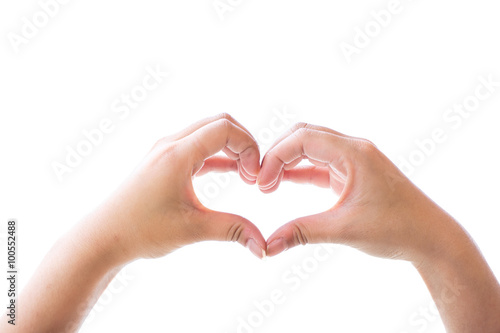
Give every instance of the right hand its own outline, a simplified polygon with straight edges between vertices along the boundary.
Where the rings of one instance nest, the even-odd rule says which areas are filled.
[[[267,256],[273,256],[295,246],[308,243],[339,243],[348,245],[375,256],[387,258],[408,260],[418,265],[426,258],[437,255],[445,248],[447,239],[453,240],[464,235],[463,229],[452,218],[424,194],[385,156],[368,140],[351,137],[327,128],[307,124],[299,123],[275,143],[265,155],[258,180],[259,188],[265,193],[276,191],[282,179],[300,183],[310,183],[322,187],[329,187],[340,196],[331,209],[315,215],[298,218],[286,224],[273,233],[267,241]],[[302,159],[308,159],[314,166],[296,167]]]

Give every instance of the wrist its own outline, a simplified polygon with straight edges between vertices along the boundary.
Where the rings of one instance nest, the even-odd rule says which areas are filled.
[[[425,232],[423,236],[423,240],[415,253],[416,254],[411,262],[416,268],[423,267],[441,266],[445,263],[448,265],[461,262],[469,256],[478,252],[477,247],[469,235],[460,224],[445,212],[439,212],[425,218],[426,224],[422,224],[425,228]]]
[[[451,332],[497,332],[500,328],[500,318],[498,314],[500,310],[500,285],[474,242],[468,234],[456,221],[448,227],[449,231],[440,237],[440,243],[433,246],[433,251],[428,251],[426,255],[420,260],[412,262],[425,282],[440,313],[447,330]]]
[[[98,210],[82,220],[71,232],[71,239],[77,239],[88,256],[94,258],[101,269],[109,271],[122,266],[135,259],[127,245],[127,242],[123,232],[124,228],[123,222],[116,216],[111,216],[102,210]]]

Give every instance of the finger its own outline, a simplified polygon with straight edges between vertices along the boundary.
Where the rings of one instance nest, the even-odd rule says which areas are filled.
[[[213,156],[205,160],[203,165],[200,170],[194,173],[198,177],[204,175],[209,172],[225,172],[238,171],[238,166],[236,161],[226,157],[222,156]]]
[[[326,188],[330,187],[330,180],[329,169],[325,167],[309,166],[302,166],[290,170],[286,170],[284,174],[283,180],[292,182],[300,184],[311,184],[319,187]]]
[[[256,256],[262,260],[266,255],[266,241],[257,227],[246,219],[240,216],[232,214],[213,211],[202,212],[201,229],[203,233],[202,238],[205,240],[211,240],[237,242],[246,247]]]
[[[329,167],[322,166],[299,166],[289,170],[286,165],[281,172],[280,177],[274,182],[272,186],[260,189],[264,193],[272,193],[278,188],[282,180],[289,181],[300,184],[310,184],[324,188],[332,188],[337,195],[342,194],[345,184],[345,179],[338,176],[337,175],[336,171]]]
[[[236,153],[227,147],[226,147],[221,150],[229,157],[229,158],[235,161],[236,161],[237,169],[240,173],[241,178],[247,183],[250,184],[254,184],[256,180],[256,177],[249,174],[242,166],[239,158],[239,154]]]
[[[285,171],[283,168],[280,173],[276,179],[272,184],[265,188],[260,188],[260,190],[264,193],[271,193],[275,191],[276,191],[279,186],[280,185],[285,173]]]
[[[348,223],[333,210],[325,212],[296,219],[284,225],[274,232],[267,240],[267,256],[271,257],[299,245],[323,243],[343,243],[345,238],[343,224]]]
[[[353,139],[340,136],[327,132],[303,128],[292,133],[273,148],[267,152],[262,164],[261,171],[258,178],[259,188],[264,191],[275,188],[282,169],[288,164],[295,162],[298,158],[305,157],[317,162],[315,164],[327,165],[337,170],[343,175],[347,175],[347,167],[352,157],[353,151],[351,141]]]
[[[220,151],[229,149],[232,153],[237,154],[240,168],[240,175],[243,179],[254,183],[260,170],[260,156],[258,146],[255,140],[245,131],[226,118],[222,118],[204,126],[182,139],[188,148],[187,150],[193,159],[193,170],[198,170],[206,159]]]
[[[303,156],[300,156],[293,161],[289,163],[284,165],[284,169],[286,170],[290,170],[296,167],[304,158]]]
[[[345,186],[345,180],[337,176],[336,175],[335,171],[328,167],[312,166],[301,166],[303,167],[298,167],[291,170],[286,170],[284,175],[283,180],[301,184],[311,184],[319,187],[326,188],[331,187],[337,195],[341,195],[342,192]]]
[[[249,136],[253,137],[250,132],[235,119],[230,115],[226,113],[221,113],[214,116],[208,117],[192,124],[175,134],[169,137],[170,140],[175,141],[179,140],[191,134],[201,128],[215,121],[222,119],[227,119],[232,122],[243,130],[248,133]]]
[[[268,150],[269,151],[291,134],[296,131],[300,129],[309,129],[326,132],[334,134],[339,136],[346,137],[351,137],[349,136],[329,128],[321,126],[300,122],[295,124],[288,130],[279,137],[278,138],[272,145]]]
[[[233,160],[225,157],[219,156],[215,156],[205,160],[204,164],[199,167],[199,170],[193,170],[193,176],[199,177],[204,175],[210,172],[221,172],[219,173],[228,172],[233,172],[231,171],[239,172],[240,176],[244,182],[251,185],[256,183],[255,177],[247,173],[241,166],[240,160]]]
[[[249,173],[243,168],[240,160],[238,160],[236,161],[239,174],[241,179],[248,184],[250,184],[252,185],[256,183],[256,180],[257,176],[252,175]]]

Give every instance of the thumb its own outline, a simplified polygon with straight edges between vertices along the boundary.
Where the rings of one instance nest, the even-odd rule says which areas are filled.
[[[334,243],[343,242],[345,225],[347,221],[343,218],[334,210],[330,210],[325,212],[313,215],[303,217],[293,220],[276,230],[267,240],[267,256],[274,256],[291,248],[300,245],[322,243]]]
[[[238,215],[214,211],[203,212],[202,224],[203,222],[203,234],[202,236],[204,240],[211,240],[237,242],[246,247],[256,256],[262,260],[266,255],[266,242],[259,229],[252,223],[248,220]]]

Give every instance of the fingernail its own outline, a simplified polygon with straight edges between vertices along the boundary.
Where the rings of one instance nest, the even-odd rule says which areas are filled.
[[[281,237],[271,242],[267,247],[267,256],[270,257],[274,256],[282,252],[287,251],[288,247],[285,240]]]
[[[259,246],[254,239],[251,238],[247,241],[246,246],[254,255],[260,259],[261,259],[265,258],[266,254],[266,251]]]

